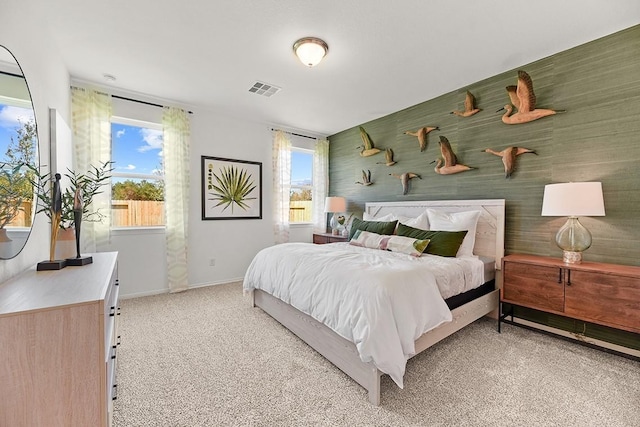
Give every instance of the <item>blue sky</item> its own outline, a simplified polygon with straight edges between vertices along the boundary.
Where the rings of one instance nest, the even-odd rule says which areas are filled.
[[[149,175],[154,174],[161,165],[162,161],[162,131],[157,129],[151,129],[116,123],[112,123],[112,156],[116,173],[136,173]]]
[[[21,127],[20,122],[24,123],[34,119],[34,115],[33,110],[19,107],[0,104],[0,162],[5,160],[5,154],[11,140],[11,137],[17,139],[16,129]]]
[[[313,154],[297,151],[292,151],[291,156],[291,183],[295,185],[308,185],[312,183]]]

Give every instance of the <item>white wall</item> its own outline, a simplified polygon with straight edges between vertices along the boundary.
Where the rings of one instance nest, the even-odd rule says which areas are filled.
[[[49,152],[49,108],[56,108],[63,118],[68,121],[70,112],[69,88],[69,75],[47,30],[48,24],[45,20],[40,18],[37,10],[32,10],[32,6],[26,5],[20,0],[3,0],[0,4],[0,44],[6,47],[14,54],[23,70],[33,100],[40,143],[40,155],[44,163],[48,164]],[[10,260],[0,260],[0,282],[17,274],[38,262],[48,258],[50,229],[46,216],[38,215],[26,246],[19,255]]]
[[[241,280],[253,256],[261,249],[273,244],[272,209],[271,133],[268,126],[264,124],[230,118],[211,110],[195,108],[191,120],[190,200],[188,253],[189,285],[193,287]],[[201,217],[201,159],[202,155],[262,162],[262,219],[203,221]],[[110,245],[98,249],[102,251],[119,251],[119,273],[122,297],[132,297],[167,292],[165,244],[164,230],[137,230],[118,230],[112,232]],[[215,266],[209,266],[211,258],[215,260]]]
[[[191,177],[188,254],[190,287],[241,280],[254,255],[261,249],[273,244],[272,207],[272,171],[271,154],[272,134],[267,124],[229,118],[217,111],[193,108],[191,146]],[[66,122],[70,124],[70,80],[68,72],[47,30],[49,22],[38,17],[39,13],[22,4],[20,0],[3,0],[0,4],[0,43],[13,52],[24,71],[34,102],[42,157],[48,165],[49,151],[49,108],[54,108]],[[201,219],[201,155],[262,162],[262,180],[263,214],[261,220],[239,220],[205,221]],[[164,231],[158,230],[112,231],[111,242],[100,251],[119,251],[119,271],[122,297],[130,297],[167,292]],[[12,260],[0,260],[0,283],[48,257],[50,226],[45,215],[41,214],[36,217],[34,228],[24,250]],[[291,241],[311,241],[310,227],[292,227]],[[215,266],[209,266],[211,259],[215,259]]]
[[[272,220],[272,162],[271,158],[272,134],[267,125],[234,119],[222,116],[212,111],[203,110],[195,112],[192,118],[191,157],[191,178],[188,257],[189,261],[189,282],[191,286],[224,282],[241,279],[253,257],[260,250],[274,243]],[[201,155],[262,162],[262,219],[240,220],[201,220]],[[215,259],[215,267],[209,267],[209,259]]]

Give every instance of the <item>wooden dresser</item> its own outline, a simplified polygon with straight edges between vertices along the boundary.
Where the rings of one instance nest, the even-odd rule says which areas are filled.
[[[501,291],[501,302],[534,309],[640,334],[640,267],[590,262],[584,262],[580,264],[564,264],[561,259],[526,255],[510,255],[502,259],[503,284]]]
[[[66,426],[100,426],[107,427],[111,425],[112,403],[116,396],[116,352],[119,339],[117,331],[118,303],[117,252],[92,254],[94,263],[79,267],[67,267],[58,271],[36,271],[36,266],[0,285],[0,426]]]

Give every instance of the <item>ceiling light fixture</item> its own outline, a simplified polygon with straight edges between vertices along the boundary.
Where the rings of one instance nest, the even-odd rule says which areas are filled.
[[[318,64],[328,52],[328,44],[319,38],[311,37],[306,37],[300,39],[293,44],[293,51],[303,64],[309,67],[312,67]]]

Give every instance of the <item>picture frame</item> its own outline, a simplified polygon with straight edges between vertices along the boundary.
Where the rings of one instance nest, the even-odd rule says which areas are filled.
[[[262,219],[262,163],[252,161],[206,156],[201,156],[201,182],[202,204],[202,220]]]

